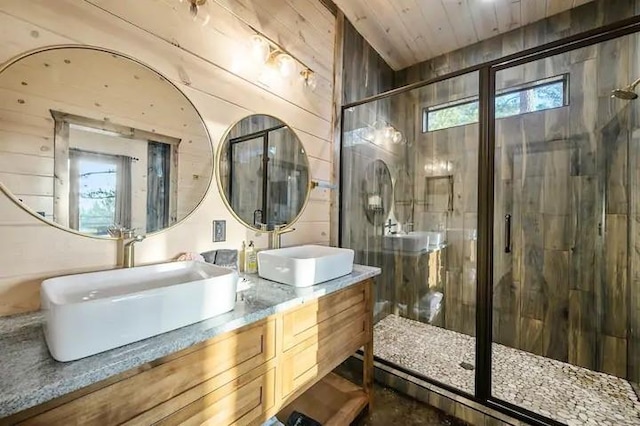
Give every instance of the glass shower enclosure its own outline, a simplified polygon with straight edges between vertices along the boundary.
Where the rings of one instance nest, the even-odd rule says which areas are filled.
[[[375,286],[374,352],[378,361],[537,424],[588,424],[640,424],[640,402],[636,393],[640,372],[640,210],[640,100],[633,100],[628,85],[640,76],[639,35],[630,29],[605,32],[588,40],[577,38],[537,49],[345,106],[342,119],[340,245],[356,250],[356,262],[383,268]]]

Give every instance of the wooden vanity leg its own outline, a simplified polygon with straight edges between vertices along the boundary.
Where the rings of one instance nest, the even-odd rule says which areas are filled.
[[[368,310],[365,323],[367,334],[367,341],[364,346],[363,367],[363,388],[368,396],[368,410],[371,411],[373,406],[374,365],[373,342],[373,308],[374,304],[373,295],[373,280],[368,280],[365,289],[365,302]]]

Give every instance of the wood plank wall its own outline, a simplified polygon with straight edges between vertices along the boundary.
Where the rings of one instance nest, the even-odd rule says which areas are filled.
[[[637,0],[598,0],[561,13],[546,19],[521,27],[509,32],[408,67],[395,73],[395,86],[397,87],[428,79],[505,56],[532,47],[557,40],[633,16],[634,11],[638,4]]]
[[[196,21],[191,20],[186,5],[175,0],[138,0],[134,2],[115,2],[104,0],[36,0],[32,1],[6,0],[0,6],[0,25],[3,39],[0,45],[0,63],[28,50],[58,44],[84,44],[108,48],[136,58],[158,71],[178,86],[194,104],[202,115],[216,150],[225,132],[233,123],[250,114],[259,113],[273,114],[292,126],[300,137],[310,158],[312,179],[331,181],[333,52],[334,48],[335,17],[316,0],[209,0]],[[42,279],[68,273],[116,267],[116,242],[93,239],[75,235],[45,224],[24,211],[0,193],[0,315],[36,310],[39,306],[39,285]],[[185,251],[203,251],[218,248],[239,248],[242,240],[252,238],[265,245],[267,240],[247,231],[227,210],[214,181],[201,205],[194,213],[176,227],[151,237],[138,245],[137,260],[139,264],[166,261]],[[257,29],[289,51],[317,73],[319,80],[318,88],[312,92],[302,86],[297,76],[283,80],[265,81],[256,68],[244,65],[253,29]],[[329,244],[330,189],[319,188],[312,191],[310,201],[294,232],[286,235],[282,244],[311,243]],[[227,243],[211,243],[211,222],[214,218],[227,220]],[[210,15],[209,22],[203,26],[205,13]]]

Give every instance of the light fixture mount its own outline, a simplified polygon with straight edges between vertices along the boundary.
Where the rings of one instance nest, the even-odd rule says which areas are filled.
[[[190,12],[194,20],[198,13],[200,7],[201,7],[205,4],[207,0],[188,0],[190,4],[189,9],[190,7]]]

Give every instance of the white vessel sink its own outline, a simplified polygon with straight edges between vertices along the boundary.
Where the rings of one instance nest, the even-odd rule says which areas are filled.
[[[390,250],[395,250],[409,252],[416,252],[426,250],[433,250],[439,248],[445,241],[445,232],[433,231],[417,231],[404,234],[384,235],[383,248]]]
[[[72,361],[182,327],[233,310],[235,305],[238,276],[235,271],[202,262],[190,261],[170,263],[65,276],[45,280],[42,284],[41,295],[42,308],[45,312],[45,338],[52,356],[59,361]]]
[[[280,249],[262,251],[258,252],[258,269],[260,277],[296,287],[307,287],[352,273],[353,268],[354,250],[348,249],[310,245]]]

